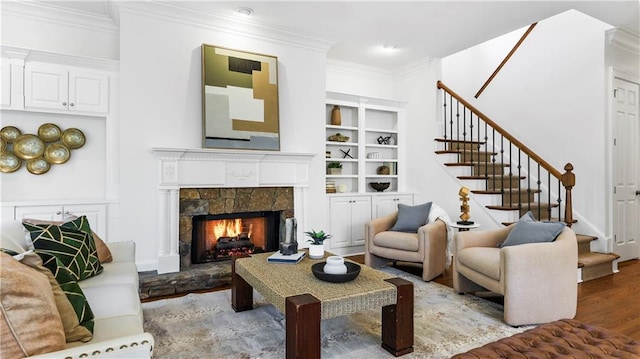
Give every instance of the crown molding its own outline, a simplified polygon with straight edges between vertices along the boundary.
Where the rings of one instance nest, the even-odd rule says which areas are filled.
[[[631,52],[635,54],[640,54],[640,35],[624,29],[620,28],[613,28],[615,29],[607,30],[606,33],[607,41],[612,45]]]
[[[393,77],[393,72],[385,68],[371,66],[345,61],[328,58],[326,62],[326,71],[342,75],[355,76],[377,80],[391,80]]]
[[[115,60],[87,57],[82,56],[51,52],[33,49],[2,45],[0,48],[2,55],[11,58],[21,58],[27,61],[42,62],[67,66],[74,66],[105,71],[119,71],[119,62]]]
[[[245,20],[218,13],[205,13],[192,10],[162,1],[152,2],[118,2],[119,13],[128,13],[152,17],[181,24],[209,29],[214,31],[288,45],[324,53],[328,52],[329,48],[335,44],[335,40],[322,38],[308,34],[296,32],[281,28],[266,26],[250,20]]]
[[[394,70],[394,76],[398,78],[405,78],[415,76],[415,75],[426,71],[432,67],[437,58],[429,57],[424,57],[426,58],[421,58],[414,61],[405,65]]]
[[[108,15],[102,16],[85,12],[75,11],[60,7],[55,6],[55,2],[47,3],[42,3],[30,1],[2,1],[2,14],[7,14],[25,18],[30,18],[59,25],[65,25],[80,28],[87,30],[100,31],[111,33],[119,33],[119,26],[111,16],[112,11],[107,11]]]

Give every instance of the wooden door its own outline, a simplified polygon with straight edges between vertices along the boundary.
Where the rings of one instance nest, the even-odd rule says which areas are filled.
[[[639,154],[640,150],[638,143],[640,129],[639,122],[639,85],[619,78],[614,78],[614,97],[613,101],[614,117],[614,158],[613,162],[614,170],[614,197],[613,216],[614,238],[613,251],[621,256],[620,261],[636,258],[640,257],[639,232],[640,212],[639,198],[640,158]]]

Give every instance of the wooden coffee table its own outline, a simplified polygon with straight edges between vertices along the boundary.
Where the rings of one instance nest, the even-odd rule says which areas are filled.
[[[413,314],[414,299],[412,283],[361,264],[361,273],[355,280],[344,283],[332,283],[321,281],[312,274],[311,266],[321,260],[313,260],[306,257],[297,264],[283,264],[267,263],[267,257],[272,253],[262,253],[241,257],[234,257],[232,265],[232,307],[237,312],[253,309],[253,289],[257,290],[269,302],[277,307],[286,316],[286,358],[320,359],[320,321],[322,320],[366,310],[382,308],[382,347],[395,356],[399,356],[413,352],[414,331]]]

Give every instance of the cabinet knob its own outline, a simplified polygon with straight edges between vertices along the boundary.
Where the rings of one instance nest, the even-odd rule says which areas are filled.
[[[57,211],[56,214],[56,215],[60,215],[63,213],[61,211]]]
[[[67,106],[67,102],[62,102],[63,107],[64,106]]]
[[[74,105],[74,103],[70,103],[70,107],[73,107]]]

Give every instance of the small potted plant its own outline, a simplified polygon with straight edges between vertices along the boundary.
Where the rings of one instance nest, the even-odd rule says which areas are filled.
[[[342,163],[333,161],[335,162],[330,162],[327,164],[328,174],[333,175],[338,175],[342,174]]]
[[[315,259],[320,259],[324,257],[324,243],[323,245],[324,240],[331,238],[331,235],[326,233],[322,230],[317,232],[315,230],[311,230],[304,233],[311,238],[307,241],[311,243],[309,247],[309,254],[310,258]]]

